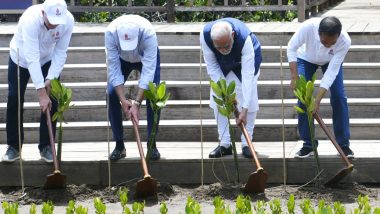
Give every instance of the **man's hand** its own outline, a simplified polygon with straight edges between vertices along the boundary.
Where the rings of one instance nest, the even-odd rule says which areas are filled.
[[[140,107],[137,103],[133,102],[132,101],[132,105],[129,112],[129,117],[134,119],[138,126],[139,123],[140,115]]]
[[[291,78],[290,87],[292,91],[295,89],[296,85],[296,80],[300,79],[299,78],[299,77],[297,69],[297,63],[295,62],[289,62],[289,65],[291,73]]]
[[[132,106],[132,104],[130,100],[122,99],[120,102],[122,109],[127,118],[127,120],[130,116],[130,110]]]
[[[296,87],[296,81],[300,78],[298,76],[296,77],[291,79],[290,86],[291,90],[293,91]]]
[[[242,110],[239,114],[238,118],[236,118],[236,123],[238,126],[242,124],[245,126],[247,123],[247,115],[248,109],[244,108],[242,108]]]
[[[320,88],[315,100],[315,108],[313,112],[314,115],[316,113],[319,112],[320,106],[321,101],[327,91],[326,89],[321,87],[322,88]]]
[[[45,81],[45,89],[48,96],[50,96],[51,86],[51,81],[47,79]]]
[[[51,110],[51,108],[52,104],[50,99],[45,88],[41,88],[39,89],[38,90],[38,95],[41,111],[45,114],[46,112]]]

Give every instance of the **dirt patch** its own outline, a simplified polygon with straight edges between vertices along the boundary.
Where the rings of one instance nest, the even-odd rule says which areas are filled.
[[[50,190],[39,188],[26,188],[24,196],[19,188],[4,188],[0,189],[0,201],[18,202],[22,205],[34,203],[39,204],[50,199],[56,205],[67,205],[69,200],[84,201],[97,197],[101,197],[105,203],[116,203],[119,201],[117,193],[118,188],[99,187],[82,185],[68,185],[66,189],[60,189]],[[291,185],[286,187],[286,189],[282,186],[269,186],[264,193],[249,195],[253,201],[262,200],[268,201],[277,198],[286,200],[290,194],[294,194],[297,199],[309,198],[315,201],[323,199],[327,202],[339,201],[343,203],[354,203],[359,195],[368,195],[371,201],[379,201],[380,193],[380,186],[366,186],[353,183],[355,184],[344,184],[336,188],[317,188],[312,186],[302,187]],[[198,201],[212,201],[215,196],[221,196],[227,200],[234,201],[241,192],[242,185],[228,185],[217,183],[202,186],[188,185],[171,185],[167,183],[161,183],[158,187],[158,192],[157,197],[153,197],[144,199],[148,205],[153,205],[163,201],[172,201],[176,198],[182,200],[190,195]],[[133,201],[135,186],[128,186],[129,190],[129,200]],[[185,200],[177,203],[186,204]]]

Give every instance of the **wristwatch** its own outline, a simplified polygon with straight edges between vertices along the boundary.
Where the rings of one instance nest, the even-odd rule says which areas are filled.
[[[141,102],[137,100],[132,100],[132,104],[136,104],[140,109],[141,103]]]

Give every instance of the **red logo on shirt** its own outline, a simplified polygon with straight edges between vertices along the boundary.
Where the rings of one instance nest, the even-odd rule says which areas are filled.
[[[56,16],[60,16],[61,14],[60,10],[57,8],[56,11]]]

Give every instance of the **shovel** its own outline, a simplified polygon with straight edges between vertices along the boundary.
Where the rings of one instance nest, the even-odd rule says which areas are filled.
[[[55,143],[53,135],[52,127],[52,123],[51,119],[50,112],[47,111],[46,114],[48,131],[50,140],[50,146],[52,151],[54,166],[54,172],[51,174],[47,175],[45,183],[45,188],[49,189],[58,188],[64,188],[66,185],[66,176],[60,172],[56,156]]]
[[[336,187],[341,180],[353,171],[354,166],[348,159],[336,141],[334,137],[318,113],[316,113],[313,115],[323,130],[335,147],[339,153],[346,165],[346,167],[341,170],[333,177],[325,183],[325,186],[332,187]]]
[[[243,123],[242,122],[239,126],[241,129],[245,137],[248,146],[250,151],[253,156],[254,162],[257,166],[257,170],[256,171],[251,173],[243,190],[246,193],[261,193],[265,192],[266,182],[268,178],[268,173],[262,168],[250,138],[246,129]],[[238,118],[239,114],[235,103],[235,109],[234,113],[236,118]]]
[[[141,162],[144,174],[144,178],[139,180],[137,183],[136,187],[135,198],[144,198],[150,196],[156,196],[157,194],[157,180],[153,178],[149,175],[147,166],[143,149],[141,142],[137,123],[133,117],[131,117],[131,121],[132,121],[135,133],[137,143],[140,156],[141,160]]]

